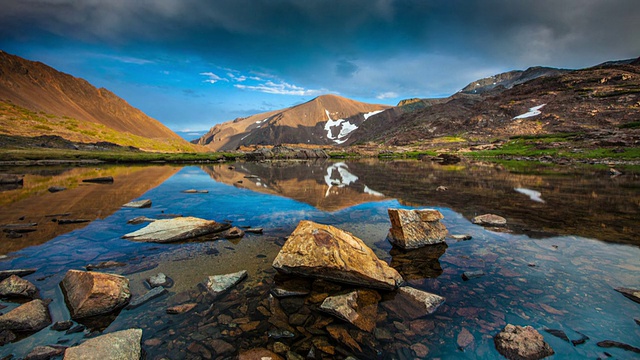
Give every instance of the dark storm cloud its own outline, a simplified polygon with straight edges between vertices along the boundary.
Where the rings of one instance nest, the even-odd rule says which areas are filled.
[[[449,82],[464,81],[461,74],[476,75],[470,68],[486,70],[520,68],[536,65],[581,67],[612,59],[640,56],[640,39],[635,28],[640,22],[640,12],[637,0],[550,0],[528,1],[496,0],[482,1],[460,0],[439,1],[417,0],[337,0],[333,1],[267,0],[140,0],[136,1],[124,0],[23,0],[3,2],[0,14],[0,43],[48,37],[52,41],[78,41],[103,44],[119,49],[196,55],[217,64],[247,71],[263,69],[306,87],[327,88],[341,92],[365,85],[364,75],[378,75],[374,82],[391,93],[409,90],[426,91],[416,83],[441,82],[406,73],[423,67],[428,74],[430,66],[446,67],[437,72],[452,74]],[[439,62],[427,63],[435,57]]]

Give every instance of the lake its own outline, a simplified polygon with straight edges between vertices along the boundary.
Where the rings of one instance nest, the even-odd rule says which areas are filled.
[[[150,165],[146,166],[40,167],[2,169],[7,173],[25,174],[23,186],[0,189],[0,224],[37,223],[36,230],[13,239],[0,234],[0,269],[37,268],[35,273],[25,277],[39,288],[41,297],[54,299],[49,306],[53,322],[70,319],[59,284],[67,270],[112,260],[126,265],[102,270],[128,277],[133,297],[146,293],[144,280],[162,271],[174,281],[167,293],[135,309],[83,323],[87,328],[83,332],[68,334],[47,329],[0,347],[0,355],[24,356],[36,345],[57,344],[71,346],[90,336],[135,327],[143,328],[143,347],[149,359],[216,358],[216,352],[237,351],[259,347],[289,349],[305,358],[312,349],[317,358],[394,358],[489,359],[500,358],[492,339],[507,323],[534,326],[556,352],[555,358],[598,358],[609,352],[614,358],[632,358],[639,355],[622,349],[597,347],[599,341],[612,340],[640,347],[640,306],[613,289],[619,287],[640,288],[640,172],[625,168],[622,175],[612,177],[607,167],[550,167],[543,164],[524,168],[480,162],[462,162],[446,165],[425,161],[320,161],[245,162],[191,166]],[[378,256],[400,272],[410,286],[446,297],[446,302],[434,314],[407,322],[383,305],[393,294],[382,292],[375,331],[368,333],[318,310],[318,298],[351,290],[352,286],[281,276],[270,265],[300,219],[336,226],[362,239]],[[264,234],[247,233],[241,240],[199,240],[170,244],[139,243],[121,239],[123,235],[146,226],[126,224],[133,217],[165,218],[178,215],[231,222],[238,227],[263,227]],[[390,225],[387,208],[435,208],[445,216],[442,222],[452,234],[469,234],[473,239],[459,242],[448,236],[446,243],[406,252],[392,247],[386,238]],[[197,285],[210,275],[229,273],[247,269],[248,277],[226,294],[210,302]],[[292,281],[311,291],[311,295],[277,300],[269,294],[274,286]],[[489,213],[506,217],[507,228],[486,228],[470,223],[474,216]],[[360,350],[333,338],[326,330],[327,324],[342,326],[355,340]],[[187,302],[198,304],[190,313],[169,316],[165,308]],[[143,209],[121,208],[124,203],[138,199],[152,199],[152,207]],[[86,184],[81,179],[113,175],[113,184]],[[577,346],[544,330],[562,330],[570,340],[590,338]],[[484,275],[465,282],[461,277],[463,271],[483,270]],[[91,222],[63,226],[52,219],[87,219]],[[50,193],[46,190],[51,186],[66,186],[66,191]],[[208,193],[183,194],[186,189],[208,190]],[[18,305],[4,300],[5,313]],[[223,340],[234,348],[226,349],[212,339]]]

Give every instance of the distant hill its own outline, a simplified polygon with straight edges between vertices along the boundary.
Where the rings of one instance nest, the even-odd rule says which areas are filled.
[[[0,50],[0,134],[25,136],[58,135],[68,140],[89,142],[106,141],[121,145],[138,147],[144,150],[179,151],[194,151],[196,148],[156,120],[148,116],[111,92],[103,88],[98,89],[85,80],[58,71],[42,63],[27,60]]]
[[[413,144],[441,137],[462,136],[468,139],[487,140],[498,137],[574,132],[580,133],[623,128],[635,128],[640,118],[640,59],[608,62],[591,68],[570,71],[568,70],[536,67],[521,71],[513,71],[473,82],[457,93],[447,98],[429,102],[412,100],[370,118],[352,133],[346,145],[370,143],[397,146]]]
[[[251,116],[216,125],[206,134],[192,143],[203,145],[213,150],[232,150],[241,146],[256,145],[298,144],[321,145],[338,145],[347,141],[351,133],[361,125],[368,117],[389,107],[390,106],[363,103],[335,95],[323,95],[305,103],[285,109],[272,111]]]

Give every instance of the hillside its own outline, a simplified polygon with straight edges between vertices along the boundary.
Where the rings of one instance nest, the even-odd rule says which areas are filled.
[[[168,128],[145,114],[111,92],[103,88],[97,89],[85,80],[58,71],[42,63],[27,60],[0,50],[0,134],[14,136],[58,135],[72,141],[90,142],[109,141],[120,145],[137,147],[147,150],[172,151],[194,151],[195,147],[184,140]]]
[[[475,82],[466,87],[464,92],[459,92],[437,103],[408,112],[400,112],[395,116],[389,116],[390,111],[373,116],[358,129],[353,132],[350,139],[345,145],[371,143],[399,146],[417,144],[442,137],[454,136],[474,141],[486,142],[492,139],[516,136],[561,133],[586,133],[618,130],[623,127],[633,134],[640,118],[640,59],[607,63],[590,68],[572,71],[541,71],[538,67],[537,74],[545,74],[526,81],[530,76],[522,77],[526,72],[494,77],[497,83],[503,80],[511,87],[501,86],[488,89],[488,80]],[[635,141],[632,134],[630,142]]]
[[[353,131],[359,127],[368,117],[387,108],[389,106],[363,103],[335,95],[323,95],[305,103],[285,109],[258,114],[245,118],[241,118],[213,126],[209,132],[193,143],[205,146],[213,150],[232,150],[241,146],[254,145],[299,144],[328,145],[335,145],[344,143]]]

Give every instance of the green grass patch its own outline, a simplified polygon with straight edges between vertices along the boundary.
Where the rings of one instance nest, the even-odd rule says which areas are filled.
[[[0,161],[18,161],[41,160],[98,160],[110,163],[137,163],[160,162],[178,163],[205,162],[230,161],[244,157],[244,154],[238,153],[223,152],[203,153],[171,153],[149,152],[123,150],[118,149],[110,151],[91,151],[60,149],[5,149],[0,151]]]

